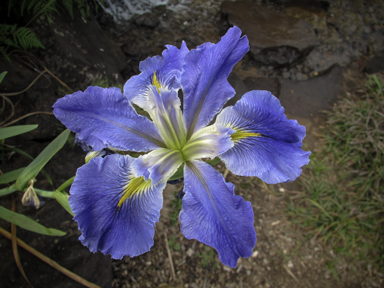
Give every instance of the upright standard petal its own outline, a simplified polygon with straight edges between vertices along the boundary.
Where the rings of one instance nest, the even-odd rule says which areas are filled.
[[[131,173],[131,165],[135,158],[114,154],[104,158],[98,157],[93,159],[87,164],[78,169],[75,179],[70,191],[69,202],[82,234],[78,239],[93,252],[100,251],[105,254],[111,254],[113,259],[120,259],[126,255],[133,257],[148,251],[153,244],[154,227],[160,216],[160,212],[163,203],[162,194],[166,182],[160,182],[156,185],[151,186],[150,181],[146,181],[142,178],[134,178]]]
[[[182,64],[185,56],[189,51],[184,41],[183,41],[180,49],[177,48],[171,45],[166,45],[167,49],[163,51],[162,56],[155,56],[151,58],[147,58],[146,60],[141,62],[139,68],[142,73],[136,76],[131,77],[126,83],[124,87],[124,94],[128,99],[132,100],[138,96],[146,93],[148,89],[149,85],[153,85],[157,84],[159,87],[169,89],[180,89],[180,76],[182,68]],[[154,74],[157,77],[154,79]]]
[[[149,113],[151,118],[158,129],[167,148],[180,149],[185,144],[186,136],[182,112],[180,106],[180,100],[177,94],[177,91],[173,89],[169,90],[150,85],[146,94],[137,96],[134,100],[135,103]]]
[[[296,120],[288,120],[284,112],[284,108],[280,105],[280,101],[268,91],[252,91],[247,93],[233,106],[225,108],[218,116],[215,125],[230,127],[236,131],[231,136],[235,146],[220,156],[223,161],[229,170],[235,174],[243,176],[255,176],[270,184],[292,181],[298,177],[302,171],[301,167],[309,163],[309,158],[310,152],[306,152],[301,149],[302,145],[302,141],[305,136],[305,127],[298,124]]]
[[[138,115],[130,103],[118,88],[111,88],[89,87],[83,92],[79,91],[58,100],[53,107],[55,116],[70,130],[77,133],[77,137],[82,141],[93,147],[94,150],[99,150],[110,147],[122,150],[128,150],[140,152],[144,152],[165,146],[157,129],[153,123],[144,116]]]
[[[213,247],[218,251],[219,257],[222,263],[235,268],[239,257],[251,257],[253,248],[256,243],[256,234],[253,225],[254,219],[252,207],[250,202],[246,201],[240,196],[234,196],[234,185],[231,183],[226,183],[222,175],[207,163],[196,160],[195,161],[187,162],[184,169],[184,179],[185,183],[184,188],[185,195],[182,199],[182,209],[180,213],[181,230],[185,237],[189,239],[196,239],[201,242]]]
[[[181,83],[184,95],[184,107],[183,111],[187,132],[187,140],[191,137],[193,133],[206,126],[222,108],[227,101],[235,95],[235,91],[228,82],[227,78],[233,67],[244,55],[249,49],[248,40],[245,36],[240,38],[241,32],[239,28],[233,26],[222,38],[220,42],[215,45],[211,43],[206,43],[189,52],[185,57],[182,75],[181,76]]]

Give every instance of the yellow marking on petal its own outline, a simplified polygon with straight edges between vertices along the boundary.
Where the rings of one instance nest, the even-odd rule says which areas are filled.
[[[160,93],[160,88],[161,86],[158,80],[156,74],[156,70],[153,75],[152,84],[153,85],[157,88],[158,93]]]
[[[137,193],[139,193],[143,192],[148,189],[151,185],[151,180],[145,181],[143,176],[138,178],[133,178],[129,180],[128,184],[125,188],[124,190],[124,194],[119,201],[117,206],[120,208],[126,200],[130,197],[131,197]]]
[[[246,138],[253,137],[259,137],[262,135],[258,133],[249,132],[237,131],[235,133],[231,134],[231,140],[235,141]]]

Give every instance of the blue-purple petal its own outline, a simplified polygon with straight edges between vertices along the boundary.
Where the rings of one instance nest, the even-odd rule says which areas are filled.
[[[234,196],[234,185],[231,183],[226,183],[222,175],[207,163],[197,160],[186,163],[184,170],[184,179],[185,183],[184,188],[185,195],[182,199],[182,209],[180,213],[181,230],[185,237],[189,239],[195,239],[216,249],[223,264],[236,268],[238,257],[251,257],[253,249],[256,243],[256,234],[253,226],[254,218],[252,207],[250,202],[246,201],[240,196]]]
[[[232,27],[222,38],[218,44],[206,43],[189,52],[185,57],[182,75],[181,76],[181,83],[184,95],[184,106],[183,113],[188,135],[188,138],[195,132],[209,124],[214,117],[222,108],[227,101],[235,95],[235,91],[228,82],[227,78],[233,67],[244,55],[249,49],[248,40],[245,36],[240,38],[241,34],[241,30],[236,27]]]
[[[281,105],[279,100],[268,91],[252,91],[247,93],[233,106],[225,108],[218,116],[215,125],[220,125],[226,127],[230,127],[237,131],[260,134],[257,136],[252,136],[241,139],[235,141],[234,147],[230,149],[220,157],[230,171],[237,175],[246,176],[256,176],[270,184],[293,181],[300,175],[302,171],[301,167],[309,163],[309,157],[310,153],[302,150],[302,141],[305,136],[305,127],[298,124],[296,120],[288,120]]]
[[[95,150],[99,150],[110,147],[121,150],[142,151],[148,151],[165,146],[157,129],[153,123],[144,116],[138,115],[130,103],[118,88],[102,88],[96,87],[89,87],[83,92],[79,91],[58,100],[53,106],[55,115],[67,128],[76,133],[79,140],[85,142]]]
[[[87,164],[78,169],[75,179],[70,191],[69,202],[82,234],[78,239],[93,252],[100,251],[105,254],[111,254],[112,258],[119,259],[126,255],[133,257],[149,251],[153,245],[154,227],[159,218],[163,202],[162,197],[162,191],[165,186],[164,181],[140,193],[136,193],[126,199],[119,208],[119,202],[124,194],[124,190],[131,176],[130,166],[135,158],[114,154],[103,158],[99,157],[93,159]]]
[[[129,79],[124,86],[124,94],[128,99],[132,100],[140,95],[146,94],[148,89],[149,85],[153,85],[153,77],[155,70],[157,79],[159,81],[160,87],[168,89],[180,89],[180,76],[182,68],[182,64],[185,56],[189,51],[184,41],[183,41],[180,49],[177,48],[171,45],[166,45],[167,49],[163,51],[162,56],[158,56],[150,57],[140,63],[140,67],[139,68],[142,73]]]

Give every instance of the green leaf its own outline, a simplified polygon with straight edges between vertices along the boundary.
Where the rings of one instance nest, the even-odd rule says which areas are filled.
[[[5,71],[1,73],[0,76],[0,85],[1,83],[2,82],[4,78],[7,73],[7,71]]]
[[[33,160],[35,159],[32,156],[25,152],[20,149],[16,148],[11,148],[5,147],[0,145],[0,151],[13,151],[18,153],[24,156]],[[47,172],[43,169],[42,171],[48,181],[52,186],[53,184],[52,179],[50,177]]]
[[[22,167],[22,168],[17,169],[6,173],[2,175],[0,175],[0,184],[4,184],[13,182],[14,181],[15,181],[25,168],[26,167]]]
[[[46,227],[27,217],[21,214],[13,212],[1,206],[0,207],[0,218],[1,218],[18,226],[25,229],[36,233],[53,236],[62,236],[66,234],[65,232],[56,229],[50,228],[46,228]]]
[[[69,194],[65,193],[67,192],[54,191],[53,194],[53,196],[58,202],[70,215],[75,216],[71,209],[70,205],[68,200]]]
[[[30,180],[36,177],[36,176],[46,164],[65,144],[70,133],[70,130],[66,129],[41,152],[25,169],[19,176],[15,184],[15,189],[22,191],[24,190]]]
[[[168,181],[171,181],[179,179],[184,177],[183,175],[184,165],[181,165],[178,169],[174,174]]]
[[[66,181],[61,185],[57,188],[57,191],[64,191],[64,189],[65,189],[73,183],[74,181],[75,176],[72,177]]]
[[[10,186],[2,189],[0,189],[0,196],[4,196],[12,193],[18,190],[14,189],[13,185]]]
[[[52,192],[53,191],[47,191],[35,188],[35,191],[39,196],[47,198],[52,198],[56,199],[61,206],[71,215],[74,216],[74,214],[72,211],[68,200],[69,194],[65,192],[62,192],[57,190]]]
[[[22,134],[26,133],[35,129],[39,126],[37,124],[35,125],[23,125],[0,128],[0,140],[5,139],[16,136]]]
[[[216,165],[217,164],[222,161],[217,157],[213,159],[206,162],[212,166]]]
[[[13,35],[14,39],[15,42],[19,44],[22,48],[26,50],[28,49],[40,47],[45,49],[45,48],[35,34],[27,28],[23,27],[21,27],[17,29]]]

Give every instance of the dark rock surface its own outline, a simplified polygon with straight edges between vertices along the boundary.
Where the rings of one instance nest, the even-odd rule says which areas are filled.
[[[32,89],[28,89],[26,92],[10,97],[14,104],[14,114],[12,119],[18,118],[29,113],[40,111],[51,112],[53,103],[59,98],[56,91],[58,82],[53,79],[46,73],[35,82]],[[22,91],[40,74],[23,64],[25,59],[11,56],[12,64],[0,57],[0,65],[4,70],[8,72],[2,82],[0,92],[9,93]],[[25,124],[39,124],[39,128],[25,134],[7,140],[8,144],[14,144],[32,140],[37,141],[44,141],[53,140],[59,133],[58,127],[64,127],[53,115],[37,114],[26,118],[17,123],[18,125]],[[7,111],[1,118],[8,117],[11,111]]]
[[[123,82],[124,80],[120,74],[126,63],[126,59],[124,54],[118,45],[108,38],[92,15],[86,19],[81,17],[80,13],[75,11],[75,16],[73,20],[68,14],[52,15],[55,26],[50,26],[43,22],[39,24],[42,28],[41,34],[43,34],[42,40],[44,45],[47,49],[43,51],[42,56],[46,63],[51,63],[55,66],[50,67],[58,77],[68,79],[66,84],[75,87],[84,82],[90,84],[94,81],[103,77],[108,78],[116,82]]]
[[[295,6],[299,6],[312,9],[320,9],[326,11],[327,11],[330,5],[329,1],[315,0],[270,0],[269,2],[274,5],[286,7]]]
[[[308,22],[270,9],[251,2],[238,1],[236,2],[224,2],[222,6],[222,13],[227,15],[229,24],[238,26],[248,38],[250,42],[251,52],[255,60],[259,61],[267,65],[286,65],[294,63],[301,59],[310,52],[315,45],[317,40],[314,30]]]
[[[226,106],[233,106],[245,93],[249,91],[246,85],[236,73],[231,73],[228,78],[228,81],[233,88],[234,88],[236,92],[235,96],[228,101],[225,105]]]
[[[337,99],[340,96],[344,93],[343,84],[344,80],[343,69],[337,66],[336,66],[327,73],[306,81],[302,81],[283,79],[279,79],[281,86],[280,95],[279,99],[286,112],[291,115],[307,118],[311,118],[318,115],[322,111],[328,109]]]
[[[266,90],[271,92],[274,96],[279,97],[280,93],[280,84],[277,78],[249,77],[244,80],[245,85],[248,89],[248,91],[255,90]]]
[[[367,63],[365,68],[364,71],[369,74],[376,73],[383,73],[384,71],[384,51],[382,51],[379,53],[374,57]]]

